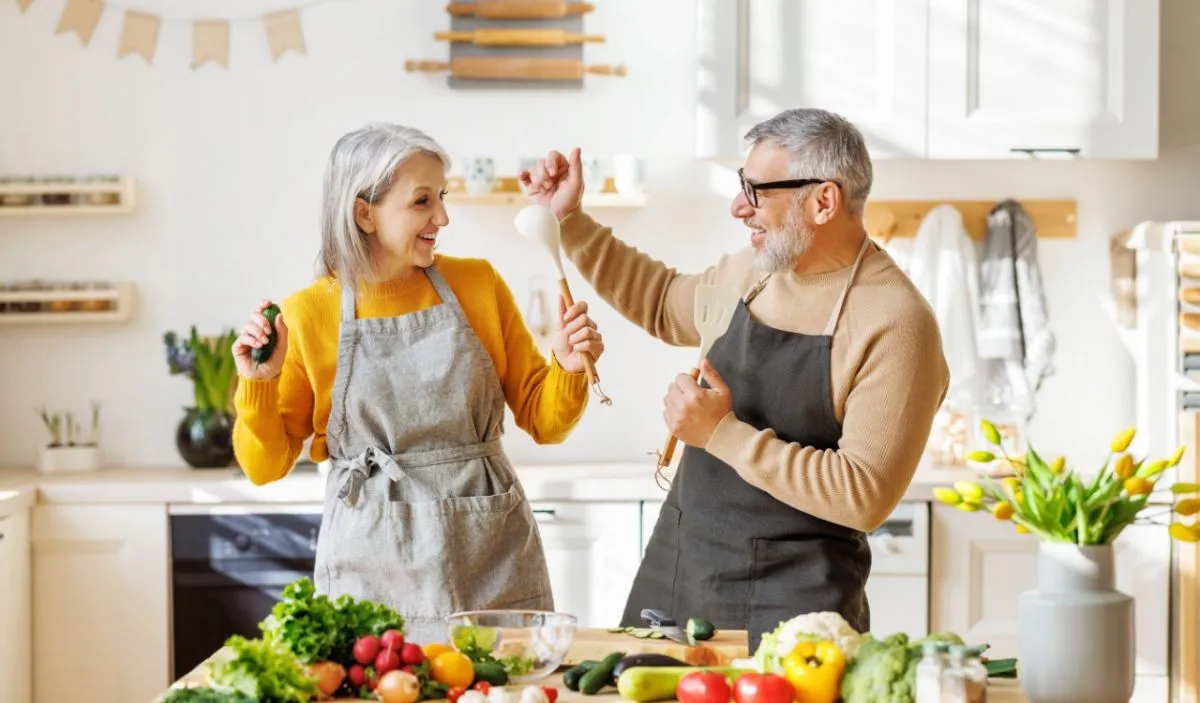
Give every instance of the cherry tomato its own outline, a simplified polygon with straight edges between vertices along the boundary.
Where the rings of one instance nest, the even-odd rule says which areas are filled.
[[[699,671],[687,674],[679,682],[676,688],[676,697],[680,703],[729,703],[732,695],[732,690],[726,677],[720,673]]]
[[[782,676],[770,673],[764,674],[746,674],[741,676],[734,685],[733,696],[735,703],[792,703],[796,697],[795,689],[789,681]]]
[[[466,689],[462,687],[453,687],[448,690],[447,698],[450,703],[456,703]]]
[[[474,684],[473,689],[487,696],[491,687],[490,683],[486,681],[480,681]]]

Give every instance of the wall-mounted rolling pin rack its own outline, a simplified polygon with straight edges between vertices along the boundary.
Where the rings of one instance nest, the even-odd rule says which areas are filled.
[[[585,33],[583,26],[584,16],[595,11],[594,4],[556,0],[477,0],[450,3],[447,7],[451,25],[448,31],[434,32],[434,39],[448,44],[450,54],[447,60],[408,60],[405,67],[408,72],[445,72],[450,88],[485,88],[489,89],[546,88],[581,89],[587,76],[624,76],[626,72],[622,65],[584,61],[583,45],[605,43],[604,35]]]

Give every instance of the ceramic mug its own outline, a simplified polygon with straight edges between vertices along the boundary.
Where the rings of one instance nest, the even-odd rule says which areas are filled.
[[[495,169],[494,160],[489,157],[474,157],[465,160],[465,171],[464,182],[466,190],[470,195],[484,195],[492,192],[495,184]]]
[[[627,195],[640,194],[643,190],[645,174],[645,162],[643,158],[636,155],[623,154],[613,157],[613,169],[614,185],[619,193]]]

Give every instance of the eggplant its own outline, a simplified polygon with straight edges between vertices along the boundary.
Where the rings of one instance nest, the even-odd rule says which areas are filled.
[[[613,670],[613,679],[617,679],[627,669],[637,667],[691,667],[691,664],[663,654],[653,653],[639,653],[624,657]]]

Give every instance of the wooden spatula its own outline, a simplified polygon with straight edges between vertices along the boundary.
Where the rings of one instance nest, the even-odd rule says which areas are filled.
[[[695,290],[693,320],[701,338],[697,364],[691,371],[691,377],[698,382],[700,377],[700,363],[707,355],[715,341],[726,331],[739,302],[740,298],[736,293],[721,287],[701,283]],[[659,454],[657,467],[660,471],[670,464],[677,441],[676,436],[670,435],[664,448]]]

